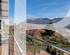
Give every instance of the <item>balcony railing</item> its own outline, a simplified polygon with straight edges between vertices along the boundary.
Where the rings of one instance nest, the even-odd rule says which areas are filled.
[[[48,45],[51,47],[50,51],[53,47],[53,49],[56,49],[56,54],[59,50],[60,51],[60,55],[70,55],[70,52],[62,49],[53,45],[48,42],[46,42],[42,40],[35,38],[31,37],[33,36],[28,35],[27,37],[32,39],[34,41],[31,41],[35,44],[37,44],[38,43],[41,47],[41,49],[46,50],[46,49]],[[51,53],[50,52],[50,54],[51,54]]]

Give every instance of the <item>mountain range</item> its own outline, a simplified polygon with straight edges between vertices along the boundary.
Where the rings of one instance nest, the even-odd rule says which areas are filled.
[[[27,19],[27,23],[38,24],[44,24],[55,23],[60,21],[64,18],[56,18],[52,19],[46,18],[35,18],[37,19],[33,18],[35,19],[32,18],[31,19]]]
[[[70,24],[66,26],[65,27],[65,28],[70,29]]]

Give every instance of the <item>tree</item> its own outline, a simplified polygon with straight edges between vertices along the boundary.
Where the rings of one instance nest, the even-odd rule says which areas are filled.
[[[47,29],[43,29],[46,31],[42,33],[41,32],[42,36],[52,36],[53,35],[55,31],[49,30]]]

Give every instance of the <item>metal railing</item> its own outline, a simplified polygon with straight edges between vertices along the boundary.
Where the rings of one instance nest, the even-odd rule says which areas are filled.
[[[57,52],[57,50],[60,51],[61,54],[59,55],[70,55],[70,52],[62,49],[51,44],[52,43],[46,42],[44,41],[33,37],[29,35],[27,37],[32,39],[34,44],[35,44],[39,43],[41,47],[41,49],[45,50],[46,49],[48,45],[55,49],[56,49]],[[50,50],[51,50],[51,49],[50,48]]]

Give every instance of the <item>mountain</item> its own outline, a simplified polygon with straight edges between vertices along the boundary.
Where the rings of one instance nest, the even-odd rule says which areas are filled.
[[[70,24],[66,26],[65,27],[65,28],[70,29]]]
[[[47,24],[53,22],[51,23],[55,23],[62,20],[64,18],[56,18],[52,19],[46,18],[38,18],[34,19],[36,18],[32,19],[31,17],[31,19],[27,19],[27,23],[39,24]]]
[[[68,25],[69,23],[70,25],[70,17],[65,17],[59,22],[55,23],[55,26],[64,27]]]
[[[37,18],[35,19],[27,19],[27,23],[39,24],[47,24],[47,23],[51,22],[51,20],[47,18]]]
[[[53,21],[51,22],[55,23],[60,21],[64,19],[62,18],[55,18],[51,20]]]

